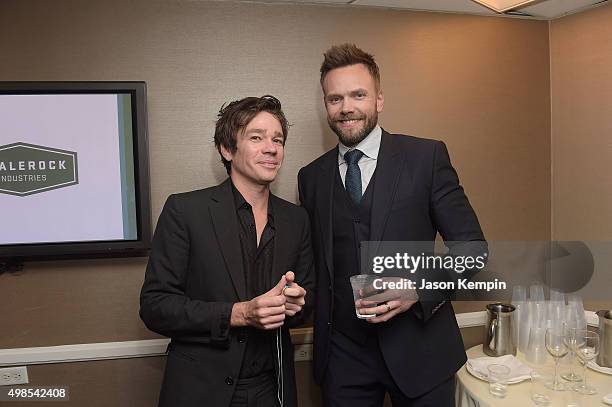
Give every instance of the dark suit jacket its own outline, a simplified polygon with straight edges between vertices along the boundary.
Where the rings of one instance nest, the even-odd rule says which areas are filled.
[[[224,407],[229,405],[240,370],[248,336],[247,328],[229,328],[229,319],[233,303],[247,300],[239,237],[239,228],[231,186],[229,179],[220,185],[206,189],[170,196],[159,218],[140,299],[140,316],[149,329],[171,338],[159,406],[177,407],[196,406]],[[275,240],[271,289],[286,271],[294,271],[298,283],[307,290],[306,305],[299,314],[285,320],[285,324],[276,336],[278,348],[275,357],[276,373],[282,377],[284,407],[297,405],[293,361],[293,352],[288,327],[300,324],[312,305],[314,282],[313,262],[308,217],[305,210],[270,194],[275,220]]]
[[[370,241],[418,241],[433,242],[438,231],[446,242],[459,241],[485,241],[476,216],[465,195],[450,161],[446,147],[443,142],[387,133],[383,130],[376,170],[370,228]],[[462,340],[450,301],[420,301],[407,311],[378,326],[379,343],[389,370],[397,384],[408,397],[417,397],[452,376],[466,361]],[[318,286],[316,295],[314,363],[316,380],[321,382],[326,368],[333,311],[333,274],[332,193],[338,165],[338,149],[334,148],[300,170],[298,177],[301,202],[310,215]]]

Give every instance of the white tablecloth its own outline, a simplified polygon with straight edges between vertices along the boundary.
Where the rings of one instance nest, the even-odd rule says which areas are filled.
[[[530,407],[535,406],[530,397],[531,384],[529,380],[516,384],[508,385],[508,395],[503,399],[496,398],[489,394],[488,383],[476,378],[467,372],[464,365],[457,374],[456,403],[457,407]],[[598,389],[598,394],[591,396],[584,396],[572,391],[554,392],[552,407],[566,407],[573,401],[574,406],[587,407],[608,407],[602,401],[603,396],[612,392],[612,376],[604,374],[588,369],[587,382]],[[468,358],[475,358],[485,356],[481,344],[467,350]],[[555,366],[551,356],[544,367],[549,371]],[[527,363],[521,354],[517,354],[520,360]],[[581,374],[582,368],[576,365],[575,369]],[[540,367],[533,365],[529,365],[537,371]]]

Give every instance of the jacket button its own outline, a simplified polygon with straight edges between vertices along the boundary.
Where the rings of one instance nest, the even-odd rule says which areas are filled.
[[[328,288],[329,291],[332,291],[332,285],[329,285]]]
[[[241,343],[245,343],[247,340],[247,334],[242,333],[238,335],[238,342]]]
[[[235,380],[231,377],[226,377],[225,379],[225,383],[230,386],[233,385],[234,381]]]
[[[327,323],[328,326],[331,326],[332,324],[331,320],[330,322]]]

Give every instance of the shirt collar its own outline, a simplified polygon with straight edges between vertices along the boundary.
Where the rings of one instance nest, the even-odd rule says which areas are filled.
[[[242,208],[243,207],[244,207],[248,209],[252,209],[250,205],[245,199],[242,195],[237,189],[233,183],[230,177],[230,182],[232,187],[232,191],[234,199],[235,206],[237,210]]]
[[[231,183],[235,206],[237,213],[241,209],[245,209],[252,212],[252,207],[246,200],[233,183],[230,177],[230,183]],[[268,221],[271,227],[274,227],[273,218],[273,209],[271,192],[270,191],[268,201]]]
[[[352,148],[347,147],[341,143],[338,144],[339,151],[338,158],[338,165],[345,163],[344,154],[349,151],[354,149],[358,149],[363,152],[366,157],[373,159],[377,159],[379,152],[382,134],[382,130],[380,126],[376,124],[376,127],[367,135],[365,139]]]

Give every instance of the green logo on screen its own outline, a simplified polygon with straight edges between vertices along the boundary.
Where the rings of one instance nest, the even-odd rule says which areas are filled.
[[[14,143],[0,146],[0,193],[19,196],[25,196],[78,184],[77,154],[75,152],[24,143]]]

